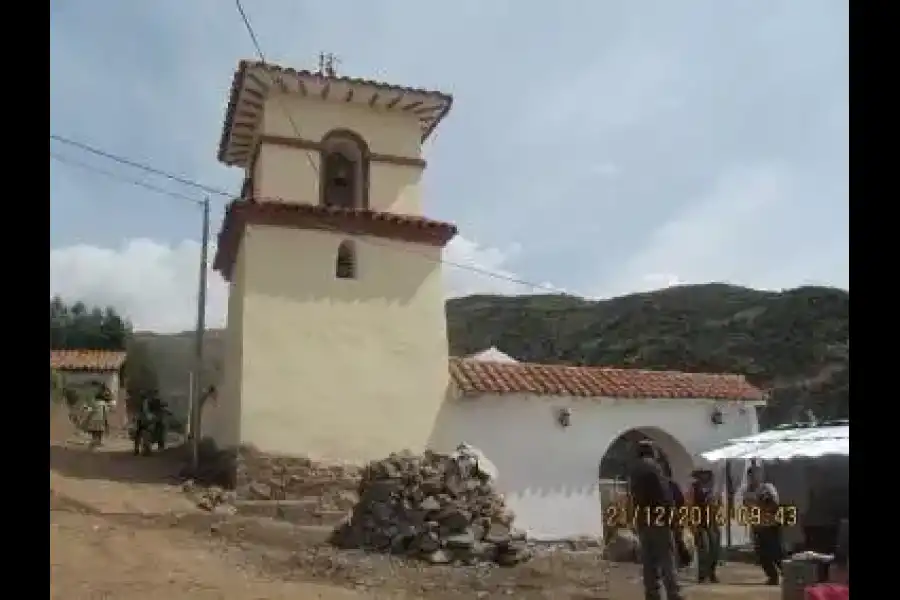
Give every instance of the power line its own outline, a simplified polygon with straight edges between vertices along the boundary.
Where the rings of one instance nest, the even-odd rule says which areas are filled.
[[[263,64],[267,64],[265,56],[260,43],[247,14],[243,8],[241,0],[235,0],[235,5],[260,59]],[[291,113],[284,104],[284,97],[278,96],[279,105],[287,118],[296,136],[301,137],[300,131]],[[309,150],[304,150],[308,163],[318,177],[318,168]],[[274,84],[284,84],[277,76],[269,75]]]
[[[99,174],[114,180],[140,187],[159,194],[168,196],[176,199],[183,200],[202,206],[204,200],[195,198],[159,187],[136,179],[125,177],[114,172],[99,168],[93,165],[62,156],[51,151],[50,158],[62,164],[79,168],[92,173]]]
[[[234,195],[221,189],[214,188],[180,176],[165,172],[155,168],[112,153],[108,152],[78,141],[51,133],[50,139],[58,142],[124,165],[142,170],[171,180],[186,186],[195,188],[205,192],[231,198]]]
[[[442,263],[458,268],[528,287],[553,293],[561,293],[559,289],[552,286],[538,284],[479,268],[455,263],[441,259]],[[258,55],[261,62],[265,65],[267,62],[259,39],[247,14],[242,5],[242,0],[235,0],[235,5]],[[283,96],[277,96],[281,108],[289,122],[297,138],[302,137],[300,129],[294,120],[291,112],[285,104]],[[318,177],[319,171],[310,151],[305,149],[307,161]],[[282,83],[278,78],[271,76],[274,84]],[[428,259],[433,260],[430,256],[412,251]]]
[[[162,170],[67,137],[50,133],[50,139],[127,166],[138,169],[205,192],[231,199],[236,195],[231,192],[192,180],[185,177],[169,173]],[[418,255],[422,258],[431,262],[436,262],[491,278],[542,291],[559,294],[561,290],[553,286],[536,283],[474,266],[441,259],[436,259],[420,251],[416,251],[410,248],[400,248],[381,243],[371,238],[350,234],[320,222],[321,228],[356,239],[362,243]],[[266,64],[265,54],[247,14],[239,0],[235,0],[236,7],[261,61]],[[288,108],[282,104],[280,105],[296,135],[301,136],[300,130]],[[303,150],[309,165],[318,176],[318,168],[309,150]],[[262,197],[257,200],[283,201],[279,198],[268,198]],[[273,83],[281,85],[280,79],[273,77]]]
[[[413,249],[387,245],[369,237],[363,237],[341,231],[324,223],[318,225],[326,230],[356,239],[361,243],[377,246],[418,255],[425,260],[442,263],[449,266],[522,286],[557,294],[563,293],[574,295],[553,286],[536,283],[474,266],[442,259],[436,259],[431,256]],[[235,194],[177,175],[169,173],[160,169],[92,146],[88,144],[57,135],[51,134],[51,139],[121,164],[153,174],[166,179],[220,196],[233,199]],[[126,178],[85,165],[88,170],[96,171],[119,180],[168,195],[173,193],[139,181]],[[284,201],[284,199],[261,197],[261,201]],[[183,199],[203,204],[200,200],[178,195]]]

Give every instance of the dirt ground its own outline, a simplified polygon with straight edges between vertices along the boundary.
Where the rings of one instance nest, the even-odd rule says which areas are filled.
[[[395,558],[336,550],[324,543],[326,531],[265,519],[212,514],[200,511],[181,490],[174,453],[151,457],[132,457],[124,439],[115,439],[99,451],[89,451],[82,440],[63,428],[55,434],[51,424],[50,507],[51,600],[148,599],[306,600],[403,599],[469,600],[476,598],[636,600],[643,597],[636,565],[610,565],[590,552],[540,550],[536,558],[516,568],[428,566]],[[723,584],[711,586],[691,586],[685,573],[686,595],[689,600],[758,600],[779,598],[779,589],[762,586],[760,570],[748,565],[726,565],[722,571]]]

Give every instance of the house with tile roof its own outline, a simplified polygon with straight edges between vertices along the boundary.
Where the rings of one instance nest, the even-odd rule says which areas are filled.
[[[426,167],[423,145],[449,111],[453,100],[446,93],[339,76],[327,69],[313,72],[242,60],[233,76],[218,153],[220,162],[244,170],[242,195],[227,207],[213,264],[229,284],[222,381],[215,399],[202,405],[201,434],[223,450],[249,444],[265,454],[303,456],[322,462],[364,463],[403,449],[451,450],[463,440],[481,448],[500,470],[500,482],[524,525],[537,537],[588,535],[603,531],[598,488],[604,455],[639,434],[657,440],[676,479],[687,480],[693,454],[726,439],[756,431],[755,408],[764,399],[740,376],[669,373],[520,363],[494,347],[472,358],[448,357],[441,250],[457,233],[455,225],[425,217],[419,183]]]
[[[122,371],[127,353],[120,351],[94,350],[85,349],[81,350],[50,350],[50,367],[61,374],[65,385],[75,387],[102,384],[107,386],[112,395],[113,403],[117,404],[119,399],[124,397],[122,378]]]
[[[621,488],[638,441],[651,440],[659,450],[664,467],[681,486],[687,486],[698,455],[733,438],[759,431],[756,408],[764,404],[765,395],[739,375],[690,373],[524,363],[508,358],[498,361],[494,352],[449,360],[450,385],[447,399],[429,445],[444,450],[464,441],[477,447],[493,462],[499,473],[497,484],[517,516],[517,524],[536,539],[554,540],[603,535],[605,493],[616,485]],[[733,539],[744,536],[743,528],[736,528]]]

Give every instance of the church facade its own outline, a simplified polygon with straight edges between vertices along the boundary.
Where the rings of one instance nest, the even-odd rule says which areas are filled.
[[[471,358],[449,358],[441,264],[442,250],[458,231],[454,225],[426,217],[419,184],[426,165],[421,147],[453,105],[445,93],[338,76],[327,69],[311,73],[243,60],[233,78],[218,155],[220,162],[244,170],[242,194],[228,206],[219,236],[214,266],[229,284],[223,379],[216,398],[204,404],[201,433],[222,451],[250,447],[260,454],[283,457],[304,457],[319,464],[359,465],[401,450],[450,450],[463,441],[479,447],[499,467],[499,484],[519,517],[519,523],[535,537],[554,538],[602,534],[602,483],[622,475],[605,456],[636,436],[651,437],[663,451],[674,479],[686,483],[695,454],[726,440],[758,430],[755,409],[765,398],[742,377],[526,364],[493,349]]]

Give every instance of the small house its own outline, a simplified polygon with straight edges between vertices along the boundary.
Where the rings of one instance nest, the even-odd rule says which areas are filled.
[[[126,356],[125,351],[93,350],[50,350],[50,367],[61,374],[65,385],[69,387],[79,387],[103,384],[110,390],[113,404],[117,404],[120,398],[124,398],[122,372]]]

